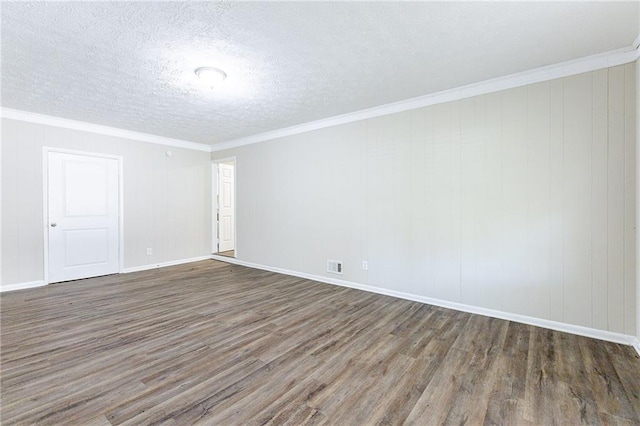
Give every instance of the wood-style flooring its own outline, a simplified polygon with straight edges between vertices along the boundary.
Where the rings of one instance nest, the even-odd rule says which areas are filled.
[[[226,251],[217,253],[218,255],[228,257],[235,257],[235,250],[228,250],[230,251]]]
[[[630,347],[360,291],[210,260],[191,264],[129,274],[90,279],[1,294],[1,424],[101,425],[120,424],[209,425],[316,424],[355,425],[385,424],[519,424],[640,424],[640,360]]]

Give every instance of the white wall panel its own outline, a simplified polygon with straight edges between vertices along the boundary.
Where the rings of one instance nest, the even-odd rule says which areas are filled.
[[[591,302],[592,298],[591,275],[591,160],[592,129],[591,73],[574,76],[564,80],[564,106],[563,145],[564,175],[563,179],[565,204],[564,209],[566,216],[563,237],[564,261],[563,274],[564,292],[563,309],[565,322],[591,327]]]
[[[482,164],[481,157],[483,150],[482,140],[479,138],[477,106],[477,97],[461,101],[460,108],[460,180],[461,184],[460,217],[460,296],[463,303],[474,305],[478,303],[477,282],[477,259],[476,254],[478,250],[477,221],[478,206],[483,202],[479,199],[481,184],[481,180],[470,177],[479,176]]]
[[[637,165],[640,160],[640,130],[637,129],[640,125],[640,58],[635,63],[635,134],[636,146],[635,164]],[[636,268],[635,272],[636,282],[635,290],[636,290],[635,306],[636,314],[636,337],[640,338],[640,270],[638,267],[640,256],[640,252],[637,248],[640,240],[640,233],[636,230],[636,244],[634,264]],[[636,167],[636,177],[634,181],[635,187],[635,200],[636,206],[635,217],[636,225],[640,220],[640,208],[637,207],[640,202],[640,187],[639,180],[640,168]],[[639,19],[640,17],[640,8],[639,10]],[[640,18],[638,21],[640,27]]]
[[[564,118],[564,102],[563,79],[550,81],[550,102],[549,106],[550,128],[549,138],[550,144],[550,223],[551,235],[549,263],[550,267],[550,314],[548,319],[564,322],[564,245],[564,229],[568,218],[565,210],[566,202],[564,191],[564,142],[563,138]]]
[[[610,330],[620,332],[624,331],[624,236],[625,232],[624,209],[624,187],[625,183],[624,162],[625,145],[624,134],[624,66],[609,69],[608,104],[608,240],[608,326]]]
[[[625,229],[636,230],[635,213],[636,206],[635,197],[636,151],[635,134],[636,130],[635,111],[635,69],[634,64],[624,65],[625,75],[625,163],[624,167],[625,173],[625,202],[624,213]],[[633,335],[636,330],[635,314],[636,306],[635,306],[637,286],[635,275],[635,235],[631,232],[625,232],[624,243],[624,316],[624,333]]]
[[[526,309],[527,315],[542,318],[548,318],[550,314],[550,296],[551,274],[549,259],[551,243],[551,208],[550,189],[551,185],[550,164],[551,150],[549,134],[550,130],[550,120],[548,109],[550,98],[550,84],[546,82],[529,86],[527,92],[526,142],[527,174],[526,179],[527,183],[526,192],[527,211],[526,224],[527,233],[526,240],[527,249],[526,254],[526,272],[523,278],[526,282]]]
[[[591,212],[591,269],[592,273],[591,282],[592,306],[593,328],[607,329],[608,325],[608,233],[602,231],[608,228],[608,203],[603,201],[608,199],[608,100],[607,96],[608,86],[608,69],[593,72],[592,76],[593,104],[593,111],[591,155],[591,185],[592,189]]]
[[[363,121],[214,153],[213,158],[237,157],[238,253],[242,261],[335,278],[324,271],[327,258],[344,260],[344,280],[397,291],[621,333],[635,334],[634,240],[635,142],[633,65],[626,65]],[[369,261],[369,271],[361,271],[361,261]]]
[[[482,219],[480,223],[481,239],[477,255],[481,258],[478,279],[479,306],[484,306],[491,309],[502,309],[502,289],[504,284],[503,259],[503,251],[504,241],[502,229],[502,200],[503,189],[501,184],[503,143],[502,138],[502,98],[500,94],[491,94],[477,99],[487,101],[483,110],[479,108],[478,113],[486,121],[486,131],[483,141],[485,146],[484,167],[480,175],[475,177],[482,181],[482,192],[479,198],[483,201],[477,208],[478,217]]]
[[[527,222],[526,214],[527,202],[527,139],[526,135],[527,127],[527,86],[503,92],[502,100],[502,175],[499,182],[502,187],[501,218],[503,243],[502,248],[502,258],[503,280],[501,284],[502,303],[501,310],[509,310],[519,312],[526,312],[527,292],[526,284],[529,277],[525,274],[527,261],[527,238],[528,228],[534,224]]]

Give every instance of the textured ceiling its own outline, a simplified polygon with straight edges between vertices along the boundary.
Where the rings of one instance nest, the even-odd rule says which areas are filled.
[[[279,3],[147,2],[2,2],[2,106],[173,138],[211,144],[351,112],[517,72],[629,46],[638,35],[638,2],[501,3],[313,2]],[[225,85],[213,91],[201,87],[192,70],[200,66],[214,66],[224,69],[229,77]]]

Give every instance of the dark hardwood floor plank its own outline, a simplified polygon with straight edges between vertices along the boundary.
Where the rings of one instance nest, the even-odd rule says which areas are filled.
[[[614,366],[624,390],[623,394],[620,398],[626,406],[625,398],[629,401],[629,405],[635,410],[635,419],[640,419],[640,380],[638,377],[638,370],[640,367],[633,363],[629,362],[629,358],[638,357],[630,347],[622,347],[622,345],[615,345],[624,351],[618,355],[612,355],[610,359]],[[626,407],[621,407],[615,412],[624,412],[629,409]],[[626,418],[633,418],[630,412]],[[597,347],[593,349],[598,350]]]
[[[586,338],[578,338],[580,354],[584,364],[583,370],[579,373],[584,376],[586,380],[585,386],[587,386],[593,396],[601,422],[604,424],[632,422],[637,418],[640,408],[640,400],[636,394],[634,399],[634,391],[628,392],[625,384],[635,383],[636,389],[640,389],[640,383],[636,380],[629,381],[624,379],[632,377],[634,373],[630,371],[623,371],[621,376],[616,369],[616,355],[605,349],[604,346],[613,345],[609,343],[599,342]]]
[[[154,270],[94,278],[0,295],[0,413],[2,424],[165,425],[267,425],[532,424],[640,424],[640,359],[630,347],[317,282],[214,261],[206,261]]]
[[[525,379],[525,393],[523,410],[525,419],[534,424],[555,424],[562,416],[559,402],[564,396],[557,385],[559,378],[556,370],[558,361],[554,337],[555,331],[532,327],[529,337],[529,347],[527,355],[527,371]]]
[[[488,360],[497,359],[490,374],[483,375],[480,380],[486,383],[493,383],[493,388],[489,397],[484,403],[486,407],[486,414],[483,420],[472,418],[468,419],[470,424],[478,424],[482,423],[495,425],[508,424],[526,424],[524,401],[526,384],[526,377],[527,373],[530,331],[531,327],[527,325],[510,322],[501,343],[496,356],[488,356]],[[489,370],[486,366],[484,371]]]

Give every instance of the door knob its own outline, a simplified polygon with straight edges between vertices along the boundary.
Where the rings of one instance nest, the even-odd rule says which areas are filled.
[[[56,227],[57,225],[57,223],[51,223],[50,226],[52,227]]]

